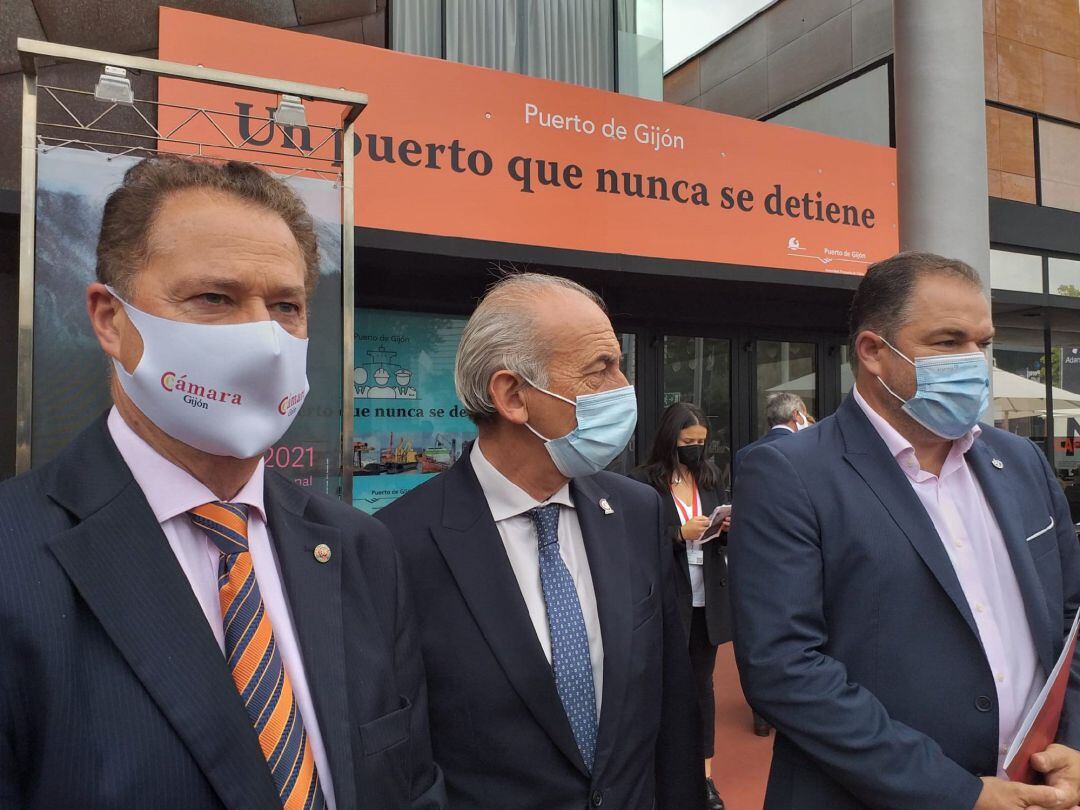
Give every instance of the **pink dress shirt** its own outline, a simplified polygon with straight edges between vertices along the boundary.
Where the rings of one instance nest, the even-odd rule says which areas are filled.
[[[851,393],[899,465],[928,514],[948,554],[974,618],[991,673],[995,679],[999,711],[999,739],[998,776],[1005,776],[1001,766],[1014,736],[1042,686],[1044,678],[1016,576],[999,525],[965,456],[982,430],[977,424],[969,433],[954,442],[938,476],[921,469],[912,445],[870,407],[855,387]]]
[[[201,529],[197,529],[186,514],[188,510],[219,498],[185,471],[161,456],[130,428],[114,407],[108,416],[107,425],[114,442],[147,500],[184,574],[187,578],[224,656],[224,635],[217,580],[220,552]],[[335,808],[332,779],[326,750],[322,740],[289,607],[283,587],[275,553],[269,537],[263,499],[264,469],[261,461],[252,476],[232,501],[249,505],[248,538],[253,567],[284,667],[289,676],[316,764],[323,793],[329,808]]]

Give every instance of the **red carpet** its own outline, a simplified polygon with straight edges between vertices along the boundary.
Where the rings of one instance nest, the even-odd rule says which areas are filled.
[[[774,737],[762,738],[754,735],[751,712],[744,699],[740,686],[731,643],[719,646],[714,677],[716,708],[716,739],[713,763],[713,778],[719,793],[725,803],[725,810],[758,810],[762,808]]]

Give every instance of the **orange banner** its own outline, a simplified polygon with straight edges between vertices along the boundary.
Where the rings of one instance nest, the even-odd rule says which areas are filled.
[[[371,102],[356,124],[356,223],[369,228],[641,256],[855,274],[898,249],[895,151],[887,148],[675,105],[162,7],[159,38],[160,59],[364,92]],[[214,109],[230,115],[188,124],[185,137],[201,130],[212,141],[214,126],[275,156],[273,162],[300,166],[299,147],[329,158],[341,149],[340,138],[325,142],[314,125],[309,131],[256,124],[249,116],[266,118],[278,101],[274,96],[163,78],[158,85],[160,103]],[[337,126],[342,112],[336,105],[306,103],[308,124]],[[161,107],[158,125],[167,131],[191,116],[188,110]]]

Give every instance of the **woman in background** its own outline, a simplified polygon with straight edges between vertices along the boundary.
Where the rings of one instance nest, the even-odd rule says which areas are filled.
[[[724,806],[712,779],[711,767],[714,748],[715,709],[712,677],[718,645],[731,640],[731,611],[727,585],[727,567],[724,545],[730,518],[726,518],[720,538],[700,543],[715,508],[728,502],[718,468],[704,456],[709,436],[707,417],[696,405],[680,402],[670,406],[664,411],[646,464],[634,471],[630,476],[654,487],[663,497],[666,520],[666,534],[674,554],[680,614],[689,640],[689,652],[701,714],[709,810],[723,810]]]

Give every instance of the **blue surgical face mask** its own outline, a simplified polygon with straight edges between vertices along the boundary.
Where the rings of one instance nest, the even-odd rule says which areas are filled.
[[[881,378],[877,378],[889,393],[902,403],[902,409],[917,422],[939,437],[952,440],[962,437],[976,425],[980,415],[988,407],[990,383],[985,355],[981,352],[958,354],[931,355],[910,360],[885,339],[881,338],[890,349],[915,367],[916,375],[916,392],[910,399],[905,400],[894,392]]]
[[[592,475],[604,469],[624,450],[635,429],[637,417],[636,395],[632,385],[598,393],[579,396],[575,401],[540,387],[523,377],[528,384],[537,390],[574,406],[577,423],[576,427],[563,437],[548,439],[526,422],[526,428],[543,441],[557,469],[568,479]]]

